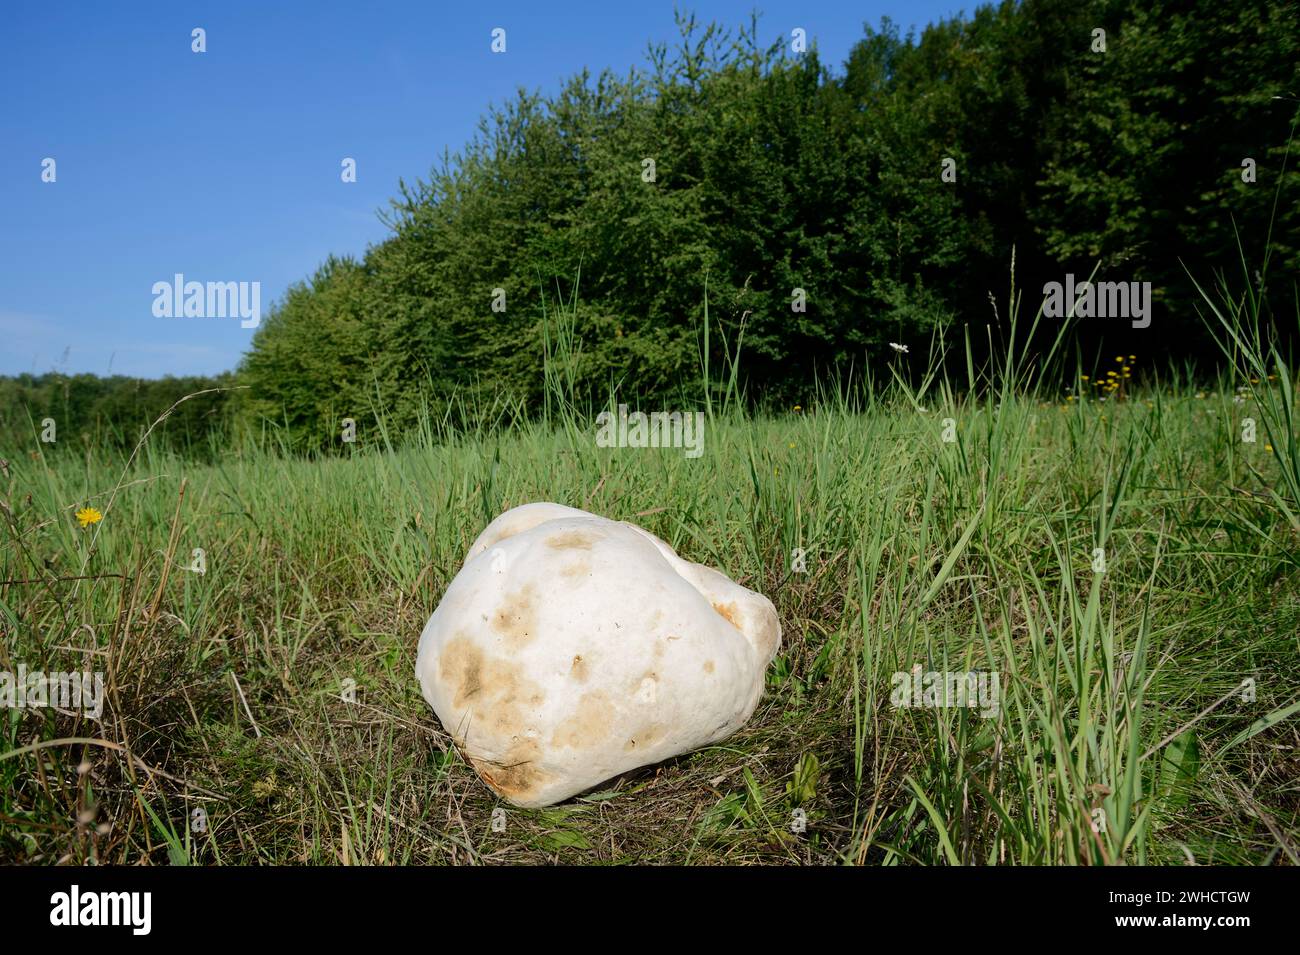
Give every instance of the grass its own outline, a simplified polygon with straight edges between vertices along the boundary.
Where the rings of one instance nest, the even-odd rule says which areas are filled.
[[[133,460],[30,443],[4,453],[0,669],[102,670],[108,683],[102,721],[40,709],[0,710],[0,859],[34,863],[787,863],[938,864],[1295,863],[1300,860],[1300,668],[1300,526],[1296,523],[1294,369],[1243,332],[1237,345],[1258,363],[1203,389],[1176,374],[1127,378],[1104,402],[1083,382],[1059,395],[1010,360],[957,386],[940,374],[906,374],[911,355],[893,355],[888,386],[824,391],[796,410],[746,417],[741,401],[713,400],[701,459],[670,449],[601,449],[560,383],[544,420],[454,434],[432,421],[402,447],[377,439],[336,458],[301,461],[245,441],[208,467],[143,446]],[[479,530],[505,508],[546,499],[636,522],[775,601],[786,637],[750,724],[720,745],[625,775],[598,792],[549,809],[524,812],[499,802],[461,758],[419,694],[412,672],[417,636]],[[893,705],[891,687],[915,670],[997,673],[998,710]],[[73,512],[89,504],[105,516],[83,530]],[[1242,441],[1243,417],[1261,422],[1256,443]],[[1242,329],[1241,315],[1223,305],[1225,327]]]

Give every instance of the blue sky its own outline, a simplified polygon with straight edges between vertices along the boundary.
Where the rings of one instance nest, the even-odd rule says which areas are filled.
[[[254,334],[236,318],[160,318],[153,315],[153,284],[183,272],[187,280],[260,282],[263,315],[290,284],[309,275],[329,253],[360,255],[387,231],[377,217],[399,182],[424,177],[446,148],[454,153],[471,137],[486,106],[512,98],[519,86],[551,92],[576,71],[644,65],[647,43],[675,38],[672,2],[486,3],[279,3],[277,2],[11,4],[0,6],[0,260],[0,374],[89,371],[147,377],[214,373],[235,367]],[[765,44],[801,26],[829,64],[841,64],[867,24],[888,15],[905,30],[972,9],[975,4],[929,0],[845,3],[749,2],[678,4],[734,30],[757,8]],[[357,183],[340,181],[342,158],[357,159]],[[491,30],[506,29],[507,53],[491,53]],[[207,53],[191,52],[191,30],[206,29]],[[41,182],[42,161],[55,159],[57,181]]]

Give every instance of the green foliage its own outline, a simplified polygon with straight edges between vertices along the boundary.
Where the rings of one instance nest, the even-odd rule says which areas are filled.
[[[1261,263],[1265,246],[1272,248],[1273,269],[1292,277],[1300,267],[1300,175],[1286,154],[1300,111],[1294,64],[1300,61],[1300,7],[1272,2],[1225,3],[1202,0],[1193,3],[1103,4],[1097,25],[1107,28],[1107,52],[1101,56],[1076,43],[1078,71],[1050,121],[1052,148],[1033,214],[1050,255],[1080,272],[1100,262],[1099,280],[1118,275],[1152,281],[1164,308],[1188,306],[1198,298],[1187,276],[1186,266],[1203,275],[1233,268],[1241,241],[1248,261]],[[1284,281],[1271,308],[1289,315],[1293,289]],[[1244,159],[1257,161],[1256,182],[1242,181]],[[1183,320],[1178,333],[1200,332],[1195,322]]]
[[[240,381],[249,387],[237,399],[242,412],[253,420],[266,419],[280,426],[280,437],[293,449],[312,447],[324,433],[339,434],[343,417],[353,417],[359,428],[375,424],[375,416],[368,412],[376,398],[392,399],[396,392],[387,367],[373,361],[382,328],[365,313],[363,268],[352,260],[330,258],[308,283],[294,286],[256,334],[253,349],[240,366]]]
[[[794,770],[793,777],[786,785],[786,792],[792,805],[799,806],[809,803],[816,797],[816,789],[820,771],[820,764],[818,758],[810,752],[802,755]]]
[[[41,447],[49,453],[69,447],[83,452],[87,447],[131,451],[149,427],[171,409],[149,438],[151,445],[183,452],[202,459],[212,456],[211,438],[226,431],[229,421],[228,406],[234,376],[166,378],[151,380],[114,376],[101,378],[90,374],[69,375],[53,372],[37,376],[28,374],[0,378],[0,456],[19,454],[19,449]],[[40,443],[43,419],[54,419],[54,443]]]
[[[1167,801],[1170,808],[1178,808],[1185,806],[1194,790],[1200,764],[1200,752],[1195,729],[1189,729],[1168,743],[1164,748],[1158,768],[1158,796]]]

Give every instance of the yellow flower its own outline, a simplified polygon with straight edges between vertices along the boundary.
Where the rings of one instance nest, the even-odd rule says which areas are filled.
[[[1080,377],[1082,381],[1087,381],[1089,380],[1089,376],[1085,375],[1081,375]]]
[[[1267,444],[1265,446],[1265,451],[1267,452],[1271,452],[1273,451],[1273,447],[1271,445]]]
[[[76,512],[75,515],[80,524],[83,529],[92,524],[98,523],[103,517],[102,513],[93,507],[84,507]]]
[[[799,405],[794,405],[793,410],[797,412],[802,410],[801,406]]]
[[[1123,361],[1123,356],[1117,356],[1114,360],[1118,363],[1122,363]]]
[[[1129,355],[1128,357],[1130,361],[1134,361],[1136,360],[1136,356],[1134,355]]]

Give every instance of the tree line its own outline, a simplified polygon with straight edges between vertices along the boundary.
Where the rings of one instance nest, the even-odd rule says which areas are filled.
[[[39,447],[47,451],[70,448],[83,451],[89,447],[132,450],[149,428],[158,422],[150,436],[150,444],[198,457],[213,457],[230,431],[233,409],[229,401],[235,375],[168,377],[150,380],[118,375],[103,377],[87,373],[71,375],[57,371],[44,374],[0,377],[0,455],[19,453],[17,449]]]

